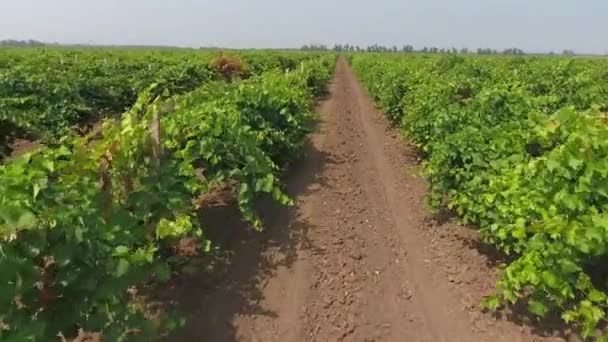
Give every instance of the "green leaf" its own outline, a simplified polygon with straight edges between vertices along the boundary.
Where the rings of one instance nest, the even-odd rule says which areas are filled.
[[[536,315],[541,317],[545,316],[548,311],[548,307],[543,303],[534,299],[530,299],[528,302],[528,308],[530,312]]]
[[[123,256],[129,253],[129,248],[125,246],[117,246],[114,251],[114,256]]]
[[[568,310],[568,311],[563,312],[561,316],[563,320],[567,323],[570,323],[575,321],[579,318],[579,314],[575,311]]]
[[[130,267],[130,263],[125,259],[121,258],[121,260],[120,258],[116,267],[115,274],[116,277],[121,277],[125,275],[129,271]]]
[[[487,203],[488,202],[490,204],[494,203],[494,202],[496,198],[496,194],[492,193],[493,194],[488,193],[483,195]]]
[[[545,284],[551,288],[556,289],[560,287],[559,279],[555,273],[548,271],[543,271],[542,274],[542,279]]]
[[[23,211],[18,220],[16,226],[20,228],[23,228],[27,229],[32,228],[36,225],[37,221],[36,217],[32,212],[28,211]]]
[[[601,303],[606,301],[606,294],[595,289],[594,289],[590,291],[587,298],[591,301],[595,303]]]
[[[84,241],[84,233],[83,229],[79,227],[75,227],[74,230],[74,236],[77,242],[80,243]]]
[[[500,299],[496,296],[489,296],[484,299],[481,304],[481,306],[490,310],[496,310],[500,307],[501,303]]]
[[[39,193],[41,189],[40,185],[36,183],[36,184],[33,185],[33,199],[35,200],[38,196]]]
[[[54,172],[55,168],[55,165],[53,161],[49,159],[45,160],[43,160],[43,164],[46,169],[51,172]]]
[[[20,208],[0,207],[0,217],[5,221],[7,225],[14,229],[27,229],[32,228],[37,224],[37,219],[35,215],[30,211],[28,209]]]
[[[576,169],[580,168],[579,167],[583,165],[584,161],[573,157],[572,157],[568,160],[568,164],[571,168]]]
[[[522,227],[517,227],[511,232],[512,236],[518,239],[524,239],[527,235],[526,229]]]

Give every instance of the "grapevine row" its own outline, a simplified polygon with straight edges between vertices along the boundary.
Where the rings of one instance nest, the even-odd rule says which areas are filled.
[[[426,158],[424,165],[431,189],[430,202],[435,209],[447,208],[458,214],[464,223],[478,226],[483,238],[511,256],[497,284],[497,295],[487,298],[483,304],[496,310],[504,303],[526,302],[531,313],[541,316],[556,312],[567,322],[579,328],[585,336],[602,335],[596,330],[605,323],[608,306],[608,277],[604,269],[608,254],[608,64],[603,59],[522,57],[428,56],[424,55],[389,56],[382,55],[355,55],[350,57],[357,73],[371,94],[391,119],[421,151]]]
[[[204,203],[205,197],[219,187],[231,187],[245,219],[258,229],[262,226],[252,206],[258,193],[268,193],[280,203],[289,204],[291,200],[283,193],[278,177],[284,164],[297,155],[306,134],[315,94],[321,92],[329,78],[335,56],[324,55],[298,63],[297,71],[270,70],[239,82],[211,81],[186,94],[168,97],[160,85],[153,85],[141,94],[135,104],[117,121],[110,119],[104,121],[102,131],[85,136],[67,135],[56,146],[43,148],[8,161],[0,168],[0,339],[8,341],[49,341],[60,335],[69,338],[84,332],[100,332],[107,341],[134,340],[148,341],[159,332],[175,326],[171,320],[163,320],[160,326],[151,323],[137,290],[149,282],[168,281],[178,264],[191,255],[209,251],[209,242],[197,218],[197,212]]]
[[[130,50],[47,48],[25,49],[1,48],[0,53],[0,154],[7,154],[6,148],[12,137],[41,140],[45,143],[52,143],[75,127],[89,126],[108,116],[124,112],[134,103],[140,93],[153,84],[172,94],[182,94],[192,90],[207,82],[219,80],[227,76],[245,78],[273,69],[294,70],[304,61],[316,55],[276,52],[243,52],[228,54],[216,52],[189,50]],[[225,70],[226,66],[236,70]],[[227,71],[237,75],[226,75]]]

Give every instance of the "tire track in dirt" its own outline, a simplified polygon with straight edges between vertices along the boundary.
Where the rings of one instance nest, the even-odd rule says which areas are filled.
[[[169,340],[178,341],[417,341],[541,341],[564,340],[539,335],[560,335],[556,329],[540,330],[529,318],[514,314],[503,320],[480,312],[476,305],[483,296],[492,293],[496,270],[491,259],[480,251],[482,247],[472,230],[449,224],[436,224],[428,219],[424,205],[426,182],[417,175],[418,163],[414,150],[397,137],[371,102],[343,58],[338,61],[329,96],[321,105],[319,129],[311,137],[304,157],[287,179],[287,190],[297,201],[293,208],[281,208],[270,205],[262,209],[268,229],[260,235],[242,233],[227,247],[232,253],[228,266],[220,276],[198,275],[184,281],[188,286],[176,287],[178,300],[187,313],[188,325]],[[224,217],[217,222],[227,223]]]

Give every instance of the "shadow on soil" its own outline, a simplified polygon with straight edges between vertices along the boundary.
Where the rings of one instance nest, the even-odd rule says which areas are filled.
[[[497,319],[508,320],[520,326],[525,326],[534,334],[545,337],[557,337],[569,341],[584,341],[578,335],[565,325],[557,313],[553,313],[541,318],[530,313],[525,301],[519,301],[498,311],[493,312],[491,311],[487,312]],[[476,250],[480,255],[484,256],[486,266],[491,269],[495,269],[507,265],[516,260],[516,256],[512,255],[508,255],[498,249],[494,246],[479,239],[476,235],[475,237],[460,237],[459,239],[465,248]]]
[[[181,313],[186,319],[185,326],[171,335],[166,341],[237,341],[237,331],[233,325],[234,319],[240,316],[263,316],[276,317],[276,313],[266,310],[259,305],[263,295],[260,289],[279,267],[289,267],[296,261],[298,249],[306,248],[315,249],[307,239],[307,233],[311,226],[298,212],[297,204],[291,207],[280,206],[268,198],[260,198],[258,211],[264,222],[265,230],[261,232],[254,232],[249,225],[242,221],[237,205],[233,204],[208,209],[201,216],[202,223],[209,235],[222,252],[198,261],[200,266],[185,274],[180,275],[163,295],[165,304]],[[309,140],[306,144],[304,157],[292,165],[284,178],[288,195],[294,198],[307,195],[326,185],[320,177],[322,166],[332,162],[330,156],[316,149]],[[264,253],[271,249],[273,253]]]
[[[0,120],[0,161],[9,157],[12,156],[15,148],[14,143],[21,138],[26,136],[25,132],[21,129],[4,120]]]
[[[500,311],[494,312],[491,314],[496,318],[508,320],[522,326],[528,327],[533,334],[545,337],[557,337],[567,341],[584,341],[578,335],[565,325],[557,313],[551,313],[542,318],[534,315],[530,313],[525,302],[520,301]]]

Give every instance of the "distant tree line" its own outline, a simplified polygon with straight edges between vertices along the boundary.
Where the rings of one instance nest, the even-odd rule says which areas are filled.
[[[495,55],[499,54],[510,55],[525,55],[524,51],[518,48],[510,48],[499,51],[495,49],[483,48],[479,48],[473,51],[466,48],[458,49],[454,47],[449,48],[425,47],[417,50],[411,45],[404,45],[400,47],[395,45],[391,46],[387,46],[376,44],[365,46],[346,44],[334,44],[331,48],[323,44],[309,44],[301,46],[300,50],[309,51],[324,51],[347,52],[372,52],[395,53],[415,53],[413,52],[436,54],[464,54],[475,53],[481,55]],[[49,43],[31,39],[25,40],[5,39],[7,40],[0,40],[0,46],[31,47],[54,46],[100,46],[92,44],[69,44]],[[110,45],[110,47],[145,48],[173,48],[168,46],[136,46]],[[574,56],[575,52],[570,49],[565,49],[560,53],[565,56]],[[201,47],[201,49],[221,49],[218,47]],[[549,55],[555,55],[558,53],[551,51]]]
[[[28,39],[30,40],[23,40],[7,39],[5,40],[0,40],[0,46],[23,47],[70,47],[83,48],[94,47],[113,48],[138,49],[148,49],[152,48],[157,49],[191,49],[189,48],[175,47],[171,46],[157,45],[103,45],[88,43],[80,43],[64,44],[56,42],[44,42],[36,40]]]
[[[4,40],[0,41],[0,46],[33,46],[31,47],[40,46],[44,46],[49,44],[40,41],[34,40],[20,40],[6,39],[8,40]]]
[[[496,55],[500,54],[507,55],[524,55],[525,53],[522,49],[516,48],[508,48],[501,51],[496,49],[484,48],[479,48],[475,50],[470,50],[467,48],[458,49],[454,47],[450,48],[426,47],[417,50],[411,45],[404,45],[401,47],[397,47],[396,45],[390,46],[375,44],[367,46],[362,46],[346,44],[335,44],[331,49],[327,45],[319,44],[302,45],[301,50],[310,51],[324,51],[347,52],[360,52],[407,53],[412,53],[416,52],[420,53],[439,54],[464,54],[475,53],[481,55]],[[562,55],[571,56],[575,55],[574,50],[567,49],[562,51]],[[556,54],[552,52],[551,54]]]

